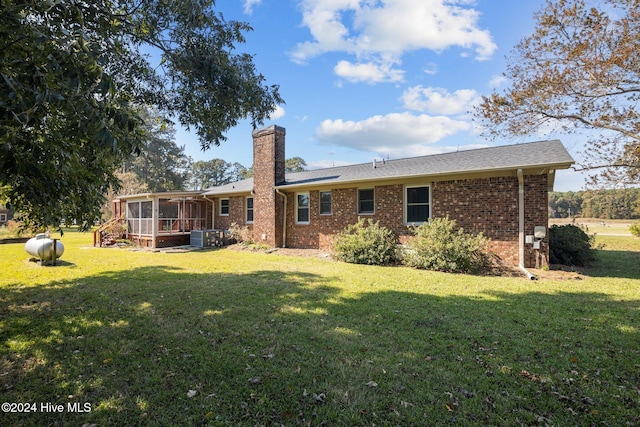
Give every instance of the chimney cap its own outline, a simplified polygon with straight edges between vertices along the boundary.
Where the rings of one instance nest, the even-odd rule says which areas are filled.
[[[254,137],[260,134],[267,134],[271,133],[280,132],[285,133],[286,131],[284,127],[279,126],[275,125],[270,126],[259,129],[257,129],[252,132],[252,136]]]

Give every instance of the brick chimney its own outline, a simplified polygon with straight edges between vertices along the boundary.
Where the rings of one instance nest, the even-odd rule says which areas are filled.
[[[285,129],[274,125],[252,132],[253,146],[254,192],[253,197],[254,205],[254,218],[253,233],[254,241],[263,243],[273,247],[279,247],[283,245],[283,228],[284,202],[282,197],[275,192],[275,185],[285,181]]]

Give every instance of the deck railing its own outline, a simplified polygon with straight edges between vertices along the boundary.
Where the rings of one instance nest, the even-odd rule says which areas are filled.
[[[112,218],[112,219],[99,226],[93,233],[93,245],[99,247],[106,246],[115,243],[119,239],[123,239],[125,237],[125,220],[121,218]]]
[[[201,230],[206,228],[206,219],[202,218],[165,218],[160,220],[158,233],[161,234],[186,233],[195,230]]]

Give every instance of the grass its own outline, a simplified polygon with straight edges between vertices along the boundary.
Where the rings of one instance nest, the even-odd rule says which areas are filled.
[[[586,232],[590,234],[605,235],[626,235],[631,236],[629,226],[639,220],[606,220],[590,218],[581,218],[569,219],[563,218],[561,219],[549,219],[550,225],[553,224],[559,225],[572,224],[580,227]]]
[[[0,244],[0,385],[4,402],[37,403],[36,413],[0,413],[0,425],[299,425],[637,425],[640,421],[640,239],[623,236],[598,236],[599,261],[592,269],[530,281],[520,278],[443,274],[396,267],[357,266],[314,258],[302,258],[227,249],[172,253],[90,248],[91,235],[68,232],[64,234],[65,253],[58,267],[42,267],[28,261],[22,244]],[[63,412],[43,412],[42,403],[63,404]],[[67,404],[90,404],[90,411],[72,412]]]

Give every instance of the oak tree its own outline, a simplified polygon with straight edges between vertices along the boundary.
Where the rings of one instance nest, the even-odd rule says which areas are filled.
[[[254,126],[261,124],[281,101],[277,86],[267,86],[266,80],[255,68],[251,55],[237,51],[237,45],[244,43],[244,34],[252,29],[247,23],[225,20],[215,9],[214,0],[169,1],[165,0],[2,0],[0,4],[0,198],[20,210],[36,225],[57,225],[63,221],[89,226],[98,218],[107,190],[119,184],[115,172],[127,156],[139,150],[146,136],[138,111],[144,106],[153,106],[167,117],[176,117],[182,125],[195,131],[204,150],[225,140],[224,132],[248,117]]]
[[[508,60],[505,76],[511,84],[506,90],[486,96],[475,112],[492,136],[532,135],[546,129],[584,133],[588,138],[579,168],[597,172],[593,177],[595,182],[620,181],[637,183],[640,175],[640,112],[637,105],[640,100],[640,0],[605,0],[601,1],[575,0],[547,0],[545,6],[535,14],[535,31],[517,44]]]

